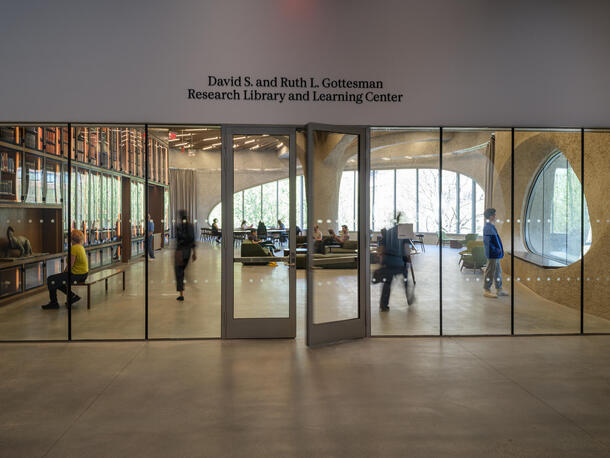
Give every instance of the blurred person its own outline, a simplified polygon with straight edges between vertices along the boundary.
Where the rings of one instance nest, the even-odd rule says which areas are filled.
[[[147,231],[148,243],[148,250],[149,258],[151,259],[155,259],[153,247],[154,226],[154,222],[149,213],[148,215]]]
[[[179,294],[177,301],[184,301],[184,280],[185,270],[188,265],[192,252],[192,259],[194,263],[197,258],[196,254],[195,233],[193,225],[188,220],[187,214],[185,210],[179,210],[179,224],[176,225],[176,241],[175,264],[175,269],[176,287]]]

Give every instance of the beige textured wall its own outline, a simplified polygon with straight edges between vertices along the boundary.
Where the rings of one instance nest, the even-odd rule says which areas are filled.
[[[610,134],[586,133],[585,138],[585,197],[589,212],[592,229],[592,244],[585,258],[585,312],[610,319],[610,291],[607,272],[610,253],[610,229],[608,205],[610,168],[609,156],[610,148]],[[582,173],[580,132],[523,132],[515,131],[515,197],[515,251],[525,251],[524,226],[527,196],[537,172],[552,153],[558,150],[565,155],[579,179]],[[580,261],[561,268],[543,268],[515,257],[515,277],[540,296],[575,309],[580,309]],[[497,132],[496,165],[500,179],[496,186],[502,187],[506,208],[510,213],[510,132]],[[510,223],[500,227],[500,234],[507,247],[510,240]],[[510,258],[506,257],[502,264],[504,272],[510,275]],[[517,308],[520,302],[518,295],[515,299]]]

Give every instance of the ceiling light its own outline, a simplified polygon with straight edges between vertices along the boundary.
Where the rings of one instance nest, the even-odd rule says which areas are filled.
[[[216,143],[211,146],[219,146],[223,143],[220,142],[218,143]]]
[[[275,148],[279,149],[285,145],[281,142],[277,145],[277,147]]]
[[[406,155],[403,157],[406,159],[412,159],[412,156]]]
[[[246,141],[243,143],[247,144],[255,142],[255,140],[253,139]]]
[[[258,149],[260,146],[258,143],[257,145],[252,147],[251,149],[254,150],[254,149]]]
[[[193,129],[183,129],[184,132],[199,131],[206,131],[210,129],[206,128],[195,128]]]
[[[245,136],[239,136],[237,137],[233,137],[235,141],[236,140],[243,139],[247,137]]]
[[[208,150],[214,147],[212,146],[214,145],[209,145],[211,146],[205,147],[204,146],[203,150]]]
[[[188,142],[183,142],[185,143],[182,143],[174,145],[172,146],[178,147],[183,146],[188,144]]]
[[[381,160],[388,161],[391,159],[388,157],[382,157]]]
[[[220,137],[210,137],[208,138],[204,138],[203,141],[207,141],[216,140],[220,139]]]

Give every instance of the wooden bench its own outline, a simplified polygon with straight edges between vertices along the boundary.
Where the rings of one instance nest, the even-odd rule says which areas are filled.
[[[90,309],[91,295],[91,286],[99,282],[104,281],[105,283],[105,290],[108,291],[108,280],[113,277],[118,275],[122,275],[122,289],[125,290],[125,269],[113,268],[115,269],[105,269],[101,271],[96,272],[88,276],[86,280],[82,282],[75,283],[75,286],[87,286],[87,309]]]

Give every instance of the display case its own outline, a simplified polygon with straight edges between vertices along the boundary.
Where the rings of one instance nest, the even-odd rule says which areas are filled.
[[[89,179],[88,200],[89,210],[88,219],[89,241],[89,245],[97,244],[101,242],[101,213],[103,197],[101,193],[101,173],[94,171],[89,171]]]
[[[144,236],[144,218],[145,220],[144,211],[144,183],[131,180],[131,223],[132,237]]]
[[[89,269],[94,269],[101,266],[102,265],[102,261],[101,250],[97,249],[93,249],[87,252],[88,256]]]
[[[21,280],[21,266],[15,266],[8,268],[0,270],[0,297],[4,297],[13,295],[21,292],[22,283]]]
[[[63,268],[62,257],[56,257],[58,258],[47,259],[45,265],[46,263],[45,274],[47,280],[49,276],[57,274],[62,272]]]
[[[98,165],[99,135],[99,128],[85,128],[87,133],[87,141],[86,145],[87,157],[87,163],[94,165]]]
[[[25,147],[33,150],[42,150],[42,138],[41,140],[42,132],[42,128],[36,127],[23,127],[22,130],[23,139],[23,143]]]
[[[63,128],[57,128],[55,127],[49,128],[48,127],[43,129],[43,150],[48,154],[60,156],[62,155],[63,147],[64,142],[62,138]]]
[[[19,166],[20,152],[7,148],[0,148],[0,200],[9,201],[16,201],[20,196],[20,187],[17,179]]]
[[[23,271],[24,279],[24,290],[29,290],[41,286],[45,283],[44,268],[44,264],[43,260],[38,262],[32,263],[24,265]]]
[[[63,202],[62,197],[62,186],[61,182],[62,176],[61,169],[62,171],[62,166],[61,162],[47,159],[45,163],[45,202],[51,204],[60,204]]]
[[[10,143],[15,145],[19,144],[20,140],[19,128],[15,126],[2,126],[0,129],[0,141]]]
[[[43,203],[43,172],[42,167],[43,159],[36,155],[27,153],[25,156],[24,166],[25,174],[25,196],[22,196],[24,201],[30,203]]]
[[[73,136],[73,147],[71,156],[73,160],[81,162],[85,162],[86,151],[87,133],[87,129],[83,127],[75,127],[72,134]]]

